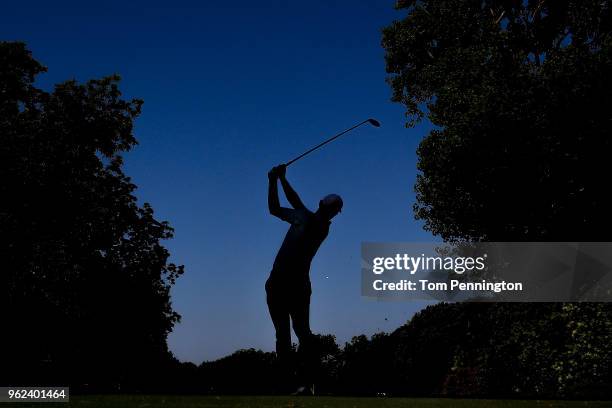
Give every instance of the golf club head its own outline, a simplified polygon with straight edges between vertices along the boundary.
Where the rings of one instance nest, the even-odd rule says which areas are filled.
[[[380,122],[377,121],[377,120],[371,118],[367,120],[369,121],[368,122],[375,127],[380,127]]]

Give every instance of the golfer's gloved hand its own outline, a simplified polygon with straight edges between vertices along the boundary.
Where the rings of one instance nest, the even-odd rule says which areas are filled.
[[[284,164],[273,167],[268,173],[269,180],[273,180],[277,178],[283,178],[285,177],[286,167]]]
[[[274,180],[278,177],[278,175],[276,171],[276,167],[274,167],[268,172],[268,176],[269,180],[273,181]]]

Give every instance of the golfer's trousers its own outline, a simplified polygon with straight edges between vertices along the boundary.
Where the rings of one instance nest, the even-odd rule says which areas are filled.
[[[299,341],[299,353],[302,367],[298,371],[298,376],[306,381],[310,381],[312,374],[314,338],[310,329],[309,316],[311,289],[310,280],[306,279],[298,281],[294,280],[288,282],[273,278],[269,278],[266,283],[266,296],[269,312],[273,322],[276,333],[276,349],[277,355],[282,364],[293,366],[291,362],[292,349],[291,338],[291,322],[294,331]]]

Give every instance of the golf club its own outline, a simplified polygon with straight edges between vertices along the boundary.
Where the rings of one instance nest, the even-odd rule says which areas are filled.
[[[355,125],[350,128],[343,131],[308,150],[295,158],[284,164],[285,168],[286,167],[298,160],[317,149],[330,142],[341,136],[346,133],[366,123],[370,123],[373,127],[380,127],[380,122],[374,119],[370,118],[359,123]]]

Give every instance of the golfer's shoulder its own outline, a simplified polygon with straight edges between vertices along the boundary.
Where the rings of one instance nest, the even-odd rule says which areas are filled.
[[[305,214],[304,218],[308,224],[317,229],[321,230],[325,233],[327,233],[332,222],[319,216],[315,213],[307,209],[306,209],[304,214]]]
[[[305,207],[302,208],[294,209],[296,217],[298,217],[301,221],[306,222],[307,222],[313,218],[311,217],[315,214],[309,210]]]

